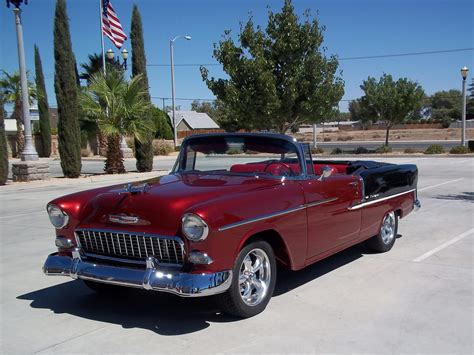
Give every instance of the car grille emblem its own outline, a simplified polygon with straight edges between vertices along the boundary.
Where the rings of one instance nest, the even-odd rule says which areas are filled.
[[[129,225],[130,224],[137,224],[139,220],[139,217],[133,216],[129,216],[122,214],[118,214],[120,215],[109,215],[109,221],[114,223],[125,224]]]

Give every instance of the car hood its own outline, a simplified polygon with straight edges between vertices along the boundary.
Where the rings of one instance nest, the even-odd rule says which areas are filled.
[[[221,175],[186,174],[184,175],[169,175],[123,186],[115,186],[105,190],[100,190],[93,196],[89,196],[77,219],[78,223],[76,228],[125,229],[140,232],[150,232],[167,235],[175,235],[179,232],[182,215],[187,212],[193,212],[194,208],[234,194],[264,189],[280,184],[280,179],[265,179],[247,176]]]

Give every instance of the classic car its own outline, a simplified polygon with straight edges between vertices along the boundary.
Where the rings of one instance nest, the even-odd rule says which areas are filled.
[[[211,134],[191,136],[184,140],[174,167],[169,174],[137,183],[92,189],[55,199],[46,206],[50,220],[55,228],[57,252],[48,256],[43,268],[46,275],[63,275],[82,280],[88,286],[97,292],[109,292],[118,286],[132,287],[171,293],[185,297],[214,295],[223,311],[241,317],[250,317],[264,310],[274,291],[277,274],[277,263],[292,270],[298,270],[365,240],[374,251],[385,252],[391,249],[397,237],[398,221],[420,206],[417,196],[417,165],[399,165],[369,161],[312,160],[310,146],[285,135],[257,133],[237,134]]]

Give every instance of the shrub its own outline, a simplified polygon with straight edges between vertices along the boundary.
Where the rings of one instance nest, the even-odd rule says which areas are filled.
[[[442,128],[446,129],[450,127],[451,121],[450,119],[443,119],[441,123],[442,127]]]
[[[434,145],[430,145],[425,151],[424,154],[440,154],[444,153],[444,149],[442,145],[436,144],[432,144]]]
[[[332,141],[331,140],[331,138],[329,137],[324,137],[323,141],[326,142]]]
[[[331,154],[334,155],[342,154],[343,153],[342,149],[338,148],[336,148],[332,150]]]
[[[368,154],[369,152],[369,150],[367,148],[363,147],[357,147],[359,148],[355,149],[354,153],[357,154]]]
[[[58,133],[58,132],[57,128],[53,127],[52,127],[50,131],[51,131],[51,135],[57,135]]]
[[[236,148],[232,148],[228,150],[227,153],[229,155],[233,155],[240,154],[241,152],[241,150]]]
[[[324,150],[322,148],[318,147],[312,147],[311,150],[311,154],[324,154]]]
[[[389,146],[385,145],[380,147],[375,150],[375,153],[382,154],[390,153],[392,152],[392,148]]]
[[[469,153],[469,149],[467,147],[460,145],[459,145],[451,148],[449,152],[451,154],[467,154]]]
[[[91,151],[90,153],[89,149],[85,148],[81,148],[81,157],[87,157],[91,156]]]
[[[153,143],[153,151],[154,155],[168,155],[175,150],[174,149],[174,148],[164,140],[154,140]]]
[[[418,153],[419,151],[413,148],[406,148],[404,151],[404,153],[409,154]]]
[[[349,136],[339,136],[337,139],[337,141],[349,141],[353,139],[353,136],[347,135]]]

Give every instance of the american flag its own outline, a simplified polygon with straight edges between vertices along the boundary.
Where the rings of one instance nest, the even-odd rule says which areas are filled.
[[[109,38],[118,49],[120,49],[127,38],[126,34],[124,32],[120,22],[116,13],[110,1],[111,0],[103,0],[103,4],[102,23],[102,29],[103,33]]]

